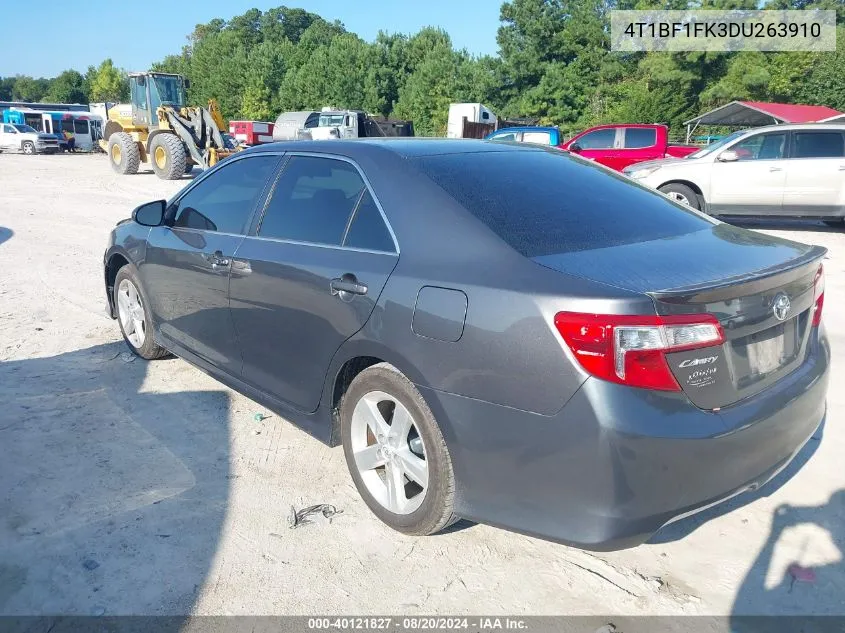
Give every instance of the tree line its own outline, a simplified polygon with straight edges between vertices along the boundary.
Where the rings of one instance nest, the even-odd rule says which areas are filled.
[[[272,120],[282,111],[337,106],[413,121],[418,135],[443,135],[450,102],[483,102],[503,117],[529,117],[570,131],[605,122],[665,122],[674,127],[705,110],[738,99],[819,104],[845,111],[845,3],[841,0],[764,0],[763,9],[836,9],[838,50],[830,53],[787,52],[769,53],[621,53],[609,51],[609,16],[612,9],[757,9],[759,0],[511,0],[501,5],[497,56],[476,56],[455,48],[446,30],[430,26],[412,35],[381,33],[370,43],[335,22],[298,8],[253,9],[228,20],[216,19],[196,27],[179,53],[170,55],[153,65],[153,70],[180,73],[190,79],[189,102],[198,105],[216,97],[226,119]],[[122,72],[108,59],[84,75],[71,69],[51,80],[20,77],[0,79],[0,98],[41,101],[121,101],[127,99],[127,85]]]

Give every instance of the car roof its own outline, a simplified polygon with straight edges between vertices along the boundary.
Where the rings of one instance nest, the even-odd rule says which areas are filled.
[[[845,131],[845,123],[840,123],[832,122],[828,123],[824,122],[817,122],[813,123],[805,123],[783,124],[765,126],[749,128],[741,131],[747,133],[772,131],[776,130],[780,131],[799,130],[834,130]]]
[[[529,145],[511,145],[487,142],[483,140],[405,137],[346,139],[311,141],[282,141],[264,144],[245,150],[249,152],[276,151],[297,151],[333,154],[350,158],[368,157],[373,158],[382,157],[391,154],[404,158],[450,154],[462,154],[486,152],[529,151],[544,151],[541,147],[533,147]]]

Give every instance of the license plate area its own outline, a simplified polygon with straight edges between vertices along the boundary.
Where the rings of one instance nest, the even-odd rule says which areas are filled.
[[[743,388],[767,377],[788,365],[796,358],[800,347],[798,333],[798,319],[794,318],[777,325],[733,341],[733,350],[734,372],[738,387]]]

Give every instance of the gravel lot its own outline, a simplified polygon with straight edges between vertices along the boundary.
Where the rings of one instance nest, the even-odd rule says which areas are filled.
[[[760,491],[665,528],[651,543],[629,551],[596,555],[487,527],[460,523],[447,534],[426,538],[408,538],[387,529],[369,512],[354,490],[341,450],[327,448],[275,415],[257,423],[253,417],[263,409],[178,359],[146,363],[127,354],[116,323],[106,317],[101,262],[108,231],[138,203],[172,195],[186,182],[163,182],[150,173],[115,176],[102,155],[29,156],[2,154],[0,158],[0,614],[420,614],[719,614],[742,613],[845,614],[845,388],[845,230],[832,230],[819,223],[749,223],[747,227],[829,248],[825,317],[834,355],[828,418],[822,441],[812,440],[788,470]],[[331,502],[344,512],[333,519],[289,530],[290,508]],[[815,582],[792,583],[787,569],[794,563],[815,569]]]

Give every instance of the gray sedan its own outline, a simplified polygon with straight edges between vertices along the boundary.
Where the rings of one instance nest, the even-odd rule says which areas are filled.
[[[143,204],[113,230],[104,259],[104,281],[110,310],[131,350],[147,360],[173,353],[287,418],[329,445],[342,444],[353,481],[369,508],[389,526],[409,534],[432,534],[461,517],[595,550],[635,546],[673,520],[765,483],[791,460],[824,418],[830,352],[821,322],[824,294],[823,249],[756,234],[718,222],[588,161],[552,149],[475,141],[414,139],[268,144],[237,154],[197,178],[172,200]]]

